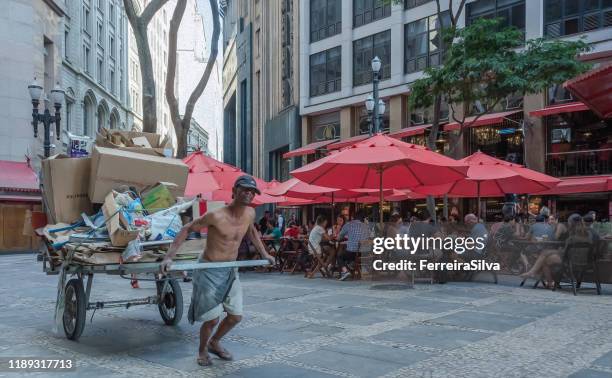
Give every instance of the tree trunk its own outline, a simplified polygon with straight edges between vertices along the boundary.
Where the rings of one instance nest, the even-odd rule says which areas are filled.
[[[155,81],[153,69],[152,59],[148,42],[147,27],[139,21],[138,27],[134,29],[134,33],[138,50],[140,65],[142,89],[143,132],[157,133],[157,119],[156,94]]]
[[[174,125],[177,138],[177,153],[176,158],[182,159],[187,156],[188,138],[189,127],[185,127],[184,123],[180,121],[179,125]]]

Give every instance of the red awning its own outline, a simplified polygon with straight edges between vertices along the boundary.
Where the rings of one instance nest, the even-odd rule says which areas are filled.
[[[566,82],[563,86],[569,89],[572,94],[582,101],[601,118],[612,118],[612,64],[608,64],[595,69]]]
[[[564,113],[568,113],[589,110],[588,106],[581,102],[572,102],[570,103],[560,104],[546,107],[529,113],[530,116],[539,117]]]
[[[315,142],[311,143],[307,145],[283,154],[283,158],[289,158],[306,155],[313,154],[319,149],[326,146],[330,144],[338,141],[338,139],[333,139],[331,140],[327,140]]]
[[[522,112],[522,110],[511,111],[486,114],[476,118],[478,116],[466,117],[464,124],[468,127],[477,127],[498,124],[504,122],[505,118],[515,115]],[[444,131],[450,131],[459,130],[461,126],[458,122],[453,122],[444,126]]]
[[[327,148],[329,150],[334,150],[343,148],[351,145],[358,142],[366,139],[370,137],[370,135],[366,134],[361,134],[363,135],[359,135],[348,138],[328,145]]]
[[[605,175],[601,176],[591,176],[575,177],[561,178],[561,182],[555,187],[547,191],[538,193],[538,195],[551,195],[574,194],[580,193],[603,192],[609,192],[612,188],[612,175]]]
[[[0,180],[0,190],[7,191],[32,192],[39,192],[40,190],[37,176],[30,166],[25,162],[4,161],[0,160]]]
[[[433,125],[429,124],[425,124],[427,125],[419,125],[402,129],[396,132],[388,134],[388,136],[393,138],[400,139],[411,136],[424,134],[424,133],[426,129],[431,127]]]

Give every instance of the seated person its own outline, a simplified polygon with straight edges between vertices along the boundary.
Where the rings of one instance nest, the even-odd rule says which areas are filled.
[[[557,249],[546,249],[541,252],[533,266],[529,271],[520,275],[523,278],[544,278],[546,285],[549,288],[551,283],[554,283],[553,271],[555,266],[559,266],[562,264],[563,258],[562,254],[565,248],[562,247]],[[577,214],[572,214],[568,219],[568,231],[569,235],[568,239],[568,243],[578,243],[582,242],[593,243],[594,241],[592,234],[590,234],[581,217]]]
[[[542,239],[549,240],[554,240],[554,234],[553,229],[550,224],[546,223],[546,217],[543,215],[537,215],[535,219],[535,223],[531,225],[529,231],[527,235],[527,239],[532,240]]]
[[[267,230],[265,234],[264,233],[264,237],[269,238],[271,238],[273,241],[274,248],[278,251],[280,247],[280,240],[282,236],[282,233],[275,220],[269,220],[267,226]]]
[[[290,222],[284,234],[285,237],[298,238],[300,234],[300,227],[296,225],[298,224],[292,222],[291,224]]]
[[[338,256],[339,264],[341,267],[341,274],[339,280],[346,280],[350,275],[348,267],[350,263],[355,261],[356,255],[359,251],[359,244],[361,241],[368,240],[370,233],[368,225],[363,222],[364,218],[364,212],[360,209],[356,214],[354,219],[344,225],[339,234],[339,240],[341,240],[345,237],[347,237],[346,247],[343,252],[343,253]]]
[[[485,240],[483,242],[486,246],[488,239],[488,232],[484,224],[479,221],[475,214],[469,213],[464,218],[464,222],[466,226],[469,230],[469,236],[474,239],[481,238]],[[468,257],[479,258],[485,252],[485,248],[475,248],[470,251],[466,251],[467,255],[465,256]]]
[[[329,241],[330,238],[325,230],[327,223],[327,219],[323,215],[319,215],[316,219],[314,228],[312,230],[309,235],[308,242],[308,251],[310,255],[316,255],[320,257],[325,253],[329,256],[332,248],[329,245],[321,246],[321,241]]]

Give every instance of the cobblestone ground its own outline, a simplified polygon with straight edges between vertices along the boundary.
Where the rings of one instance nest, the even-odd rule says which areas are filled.
[[[63,334],[53,334],[53,313],[57,276],[46,276],[32,255],[0,256],[0,357],[69,357],[77,360],[76,372],[62,374],[81,377],[88,376],[162,377],[177,376],[279,377],[413,377],[612,377],[612,286],[604,287],[604,295],[596,296],[592,291],[573,296],[568,291],[554,292],[541,289],[519,288],[516,281],[506,281],[496,285],[486,282],[439,285],[417,285],[414,289],[394,290],[375,290],[370,282],[340,282],[318,278],[309,280],[301,276],[272,273],[249,273],[241,275],[245,292],[245,319],[227,338],[225,345],[237,357],[235,362],[225,362],[215,358],[213,368],[200,368],[195,361],[199,328],[183,319],[177,327],[164,326],[155,306],[100,310],[93,314],[93,322],[88,321],[79,343],[66,340]],[[127,281],[115,276],[97,275],[93,283],[92,301],[143,297],[154,294],[153,283],[144,281],[140,290],[132,289]],[[191,292],[191,284],[182,284],[186,313]],[[33,373],[58,377],[60,373]]]

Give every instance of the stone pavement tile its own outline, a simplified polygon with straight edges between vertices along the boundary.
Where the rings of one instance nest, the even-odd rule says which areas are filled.
[[[266,287],[265,290],[260,287],[252,286],[254,287],[246,287],[243,285],[244,296],[254,295],[271,299],[278,299],[297,298],[302,297],[309,294],[315,293],[315,291],[307,289],[289,287],[285,286],[271,287]]]
[[[424,352],[372,344],[367,342],[349,342],[323,347],[322,349],[358,356],[405,365],[409,365],[415,362],[427,359],[433,355]]]
[[[62,354],[57,352],[52,349],[46,347],[33,344],[14,344],[10,345],[6,345],[6,350],[4,347],[0,349],[0,357],[24,357],[57,358],[62,358]]]
[[[537,318],[544,317],[554,314],[567,308],[564,306],[544,304],[535,304],[504,301],[498,301],[490,304],[473,308],[468,308],[471,309],[480,310],[520,316],[537,317]]]
[[[248,315],[248,311],[261,312],[274,315],[285,315],[297,313],[303,313],[317,310],[328,306],[312,303],[295,302],[286,300],[278,300],[252,305],[245,306],[245,311]]]
[[[491,297],[496,294],[486,292],[479,290],[458,289],[454,289],[449,287],[446,287],[442,289],[438,289],[423,291],[417,291],[417,296],[430,299],[438,299],[461,302],[472,302],[472,301]]]
[[[261,340],[267,342],[284,344],[301,340],[312,337],[311,334],[297,332],[293,331],[297,328],[304,326],[304,322],[298,322],[290,329],[282,329],[279,327],[275,327],[277,324],[271,325],[259,326],[241,329],[232,330],[231,335],[242,336]]]
[[[591,364],[601,366],[607,367],[612,369],[612,351],[607,353],[600,357]]]
[[[392,362],[379,360],[372,358],[328,350],[319,350],[295,356],[290,359],[309,365],[329,369],[362,377],[373,377],[383,375],[391,371],[401,368],[403,365]]]
[[[382,302],[385,299],[378,298],[371,296],[358,295],[341,293],[336,293],[334,294],[328,295],[310,299],[309,302],[312,303],[319,303],[331,305],[339,307],[344,306],[371,305],[376,305]]]
[[[273,299],[271,299],[267,297],[258,296],[251,294],[243,296],[243,303],[245,306],[248,305],[257,304],[271,301]]]
[[[180,341],[181,342],[161,343],[146,346],[142,348],[126,351],[130,356],[157,364],[181,370],[190,371],[197,369],[199,367],[196,362],[196,357],[198,350],[198,344],[194,342],[190,342]]]
[[[612,378],[612,373],[606,372],[590,369],[582,369],[568,376],[570,377],[567,378]]]
[[[451,325],[476,329],[504,332],[510,330],[534,321],[535,319],[531,320],[523,318],[519,318],[502,315],[495,315],[470,311],[460,311],[460,312],[431,320],[432,323]]]
[[[325,319],[328,320],[346,324],[365,326],[387,321],[397,317],[397,315],[381,309],[369,309],[357,307],[344,307],[339,309],[327,311],[324,315]]]
[[[407,296],[407,297],[383,303],[380,307],[385,308],[426,313],[436,313],[445,312],[458,309],[464,306],[464,304],[456,303],[443,302],[430,299],[418,298],[420,297]]]
[[[242,378],[246,377],[253,378],[290,377],[297,378],[333,377],[335,376],[316,371],[287,365],[279,363],[273,363],[255,367],[244,368],[236,372],[223,376],[229,378]]]
[[[490,336],[489,334],[465,330],[450,329],[431,325],[421,324],[414,325],[389,331],[373,336],[372,339],[395,342],[401,344],[408,344],[446,350],[465,346]]]

